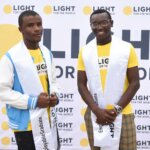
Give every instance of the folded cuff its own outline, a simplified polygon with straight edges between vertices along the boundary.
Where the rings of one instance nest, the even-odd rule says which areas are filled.
[[[37,105],[37,103],[38,97],[33,96],[29,96],[28,101],[28,109],[35,109]]]

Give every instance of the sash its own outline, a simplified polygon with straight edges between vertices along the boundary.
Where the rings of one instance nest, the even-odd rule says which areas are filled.
[[[113,36],[112,37],[111,49],[110,51],[109,62],[107,70],[106,83],[105,88],[103,94],[100,75],[99,70],[98,61],[97,48],[96,39],[93,40],[84,47],[83,52],[83,59],[85,66],[85,70],[87,75],[89,87],[89,89],[91,93],[96,104],[101,108],[106,108],[108,104],[109,105],[115,105],[119,100],[122,95],[123,91],[124,82],[125,80],[128,61],[129,56],[130,52],[130,44],[119,39]],[[93,125],[94,142],[94,146],[101,147],[102,150],[118,150],[119,148],[120,135],[121,133],[122,116],[121,114],[117,116],[116,120],[111,125],[107,125],[103,126],[96,123],[96,115],[91,112],[92,123]]]
[[[16,47],[9,51],[10,54],[17,72],[20,83],[25,94],[27,94],[31,96],[38,96],[43,90],[40,80],[37,73],[36,67],[33,62],[29,52],[23,42],[20,42]],[[51,118],[51,127],[50,125],[46,108],[39,109],[41,108],[37,108],[34,110],[30,110],[30,117],[32,126],[32,130],[35,144],[36,150],[43,150],[41,149],[48,150],[57,150],[58,145],[57,136],[56,119],[55,108],[53,107],[52,106],[50,114]],[[51,65],[50,54],[46,47],[42,46],[39,47],[41,48],[47,67],[49,83],[51,86]]]

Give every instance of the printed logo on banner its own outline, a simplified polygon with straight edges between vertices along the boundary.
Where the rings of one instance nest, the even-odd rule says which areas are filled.
[[[150,7],[148,6],[125,6],[123,9],[123,13],[128,16],[131,15],[150,15]]]
[[[83,7],[83,13],[86,15],[90,15],[94,10],[101,9],[105,9],[111,13],[111,15],[114,15],[115,13],[115,6],[91,6],[87,5]]]
[[[135,109],[135,116],[138,118],[142,118],[142,119],[146,118],[146,119],[150,118],[150,109]]]
[[[5,137],[7,136],[1,138],[1,144],[4,145],[10,145],[11,143],[11,138],[9,137]]]
[[[72,5],[66,6],[68,5],[53,5],[55,6],[49,5],[45,5],[43,9],[44,13],[48,15],[50,14],[63,15],[71,15],[77,13],[75,12],[76,6]]]
[[[57,125],[57,126],[60,132],[61,131],[73,131],[73,122],[59,122]]]
[[[11,145],[17,145],[16,142],[15,137],[11,137]]]
[[[10,135],[4,137],[2,137],[0,141],[2,142],[0,144],[4,145],[2,146],[7,146],[12,145],[16,146],[16,142],[14,137],[10,137]]]
[[[61,138],[59,139],[62,146],[68,146],[68,147],[73,145],[73,142],[74,138],[62,137],[64,138]],[[79,137],[80,146],[83,147],[85,147],[89,146],[89,143],[87,138],[80,137],[82,138]]]
[[[85,107],[83,108],[82,108],[80,112],[82,117],[83,115],[84,117],[84,115],[86,111],[86,107]]]
[[[145,149],[149,150],[150,148],[150,141],[146,140],[140,140],[138,141],[137,142],[137,148],[140,149]]]
[[[73,144],[73,138],[59,138],[60,144],[63,146],[72,146]]]
[[[19,42],[22,38],[22,37],[19,31],[17,26],[16,25],[8,24],[0,24],[0,34],[1,32],[0,37],[1,41],[0,42],[0,58],[6,53],[8,49],[9,49],[14,45]],[[8,40],[8,38],[10,39],[12,40]],[[10,34],[7,34],[8,33]]]
[[[74,93],[60,93],[60,97],[59,95],[60,101],[68,102],[72,102],[74,97]]]
[[[59,138],[59,139],[61,146],[69,146],[67,147],[73,146],[73,140],[75,139],[71,138],[67,138],[63,137],[64,138]],[[82,147],[86,147],[90,144],[89,143],[87,138],[84,138],[80,139],[79,143],[80,141],[80,146]]]
[[[82,138],[80,141],[80,145],[81,147],[85,147],[89,146],[89,143],[87,138]]]
[[[58,115],[71,116],[73,116],[74,112],[73,114],[74,108],[72,107],[56,107],[56,111]]]
[[[136,128],[136,132],[138,133],[142,133],[149,134],[150,132],[150,125],[137,125]]]
[[[132,98],[132,103],[137,104],[135,103],[140,104],[150,104],[150,95],[135,95],[133,99]]]
[[[15,14],[20,13],[26,10],[35,10],[35,5],[11,5],[7,4],[9,5],[4,5],[3,8],[4,13],[7,14],[14,13]]]
[[[16,146],[16,142],[14,136],[13,138],[13,134],[10,134],[10,130],[11,131],[8,125],[8,121],[4,118],[6,115],[6,107],[4,106],[1,107],[0,116],[3,118],[0,120],[4,120],[1,122],[0,130],[1,128],[2,135],[0,137],[0,145],[6,146],[10,147],[8,146],[12,145]],[[5,134],[3,134],[4,131]]]
[[[81,123],[80,125],[80,129],[82,132],[86,132],[87,131],[86,128],[85,123]]]
[[[68,78],[75,78],[75,70],[74,66],[69,66],[71,65],[67,66],[56,66],[56,77],[59,78],[63,77]],[[53,51],[54,56],[56,52],[56,56],[57,55],[59,55],[59,51],[55,51],[55,52]],[[65,56],[62,57],[65,58]]]
[[[141,35],[140,40],[131,40],[132,34],[131,35],[132,30],[122,30],[122,39],[126,41],[131,42],[135,48],[140,48],[140,59],[145,60],[149,60],[149,50],[150,30],[144,30],[144,29],[139,31]],[[55,58],[66,58],[66,52],[65,50],[61,50],[61,51],[57,49],[54,50],[51,46],[52,36],[52,29],[44,29],[44,33],[45,33],[43,36],[44,45],[46,46],[53,51],[53,54]],[[70,47],[71,53],[71,58],[76,59],[78,56],[79,49],[80,43],[80,29],[72,29],[71,32],[71,43]],[[75,78],[75,69],[74,67],[69,65],[70,66],[56,66],[56,68],[58,71],[57,79],[58,78],[60,78],[64,76],[66,78]],[[140,79],[142,80],[148,77],[150,81],[150,74],[149,76],[150,69],[148,68],[139,67],[139,69],[141,73]],[[87,36],[86,43],[87,43],[93,39],[94,37],[92,33],[89,33],[88,38]]]

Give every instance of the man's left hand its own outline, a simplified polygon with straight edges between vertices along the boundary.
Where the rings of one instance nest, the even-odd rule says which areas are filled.
[[[53,107],[58,104],[58,98],[55,93],[51,93],[53,94],[50,94],[49,99],[49,106],[52,107]]]

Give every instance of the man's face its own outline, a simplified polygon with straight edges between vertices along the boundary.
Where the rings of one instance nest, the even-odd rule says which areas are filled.
[[[23,19],[22,25],[19,28],[20,32],[22,33],[23,37],[26,42],[34,42],[36,43],[40,41],[41,39],[43,29],[42,24],[42,20],[40,16],[38,15],[34,15],[36,16],[25,16]]]
[[[90,19],[91,27],[91,28],[93,32],[97,38],[98,40],[103,41],[108,39],[109,37],[110,39],[111,33],[111,28],[113,25],[113,21],[109,19],[109,17],[107,13],[98,13],[100,14],[95,14],[91,16],[91,21]]]

